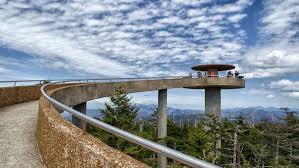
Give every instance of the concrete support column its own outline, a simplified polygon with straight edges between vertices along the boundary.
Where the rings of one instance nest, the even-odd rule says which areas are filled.
[[[157,126],[157,138],[159,139],[166,138],[167,134],[167,89],[163,89],[158,91],[158,107]],[[157,157],[157,162],[158,168],[166,168],[167,164],[167,158],[164,156],[160,154],[158,154]],[[164,140],[160,141],[161,144],[166,145],[165,142]]]
[[[72,116],[72,120],[73,124],[82,129],[85,131],[86,131],[86,122],[81,120],[75,116],[73,114]],[[84,114],[86,114],[86,102],[79,104],[75,106],[73,106],[73,110],[74,109]]]
[[[218,118],[219,122],[221,119],[221,89],[219,88],[206,88],[205,91],[205,114],[209,116],[213,116]],[[216,144],[216,148],[219,149],[221,148],[221,140],[218,140]]]
[[[218,117],[220,121],[221,107],[221,89],[219,88],[206,88],[205,91],[205,114],[208,115],[212,115]]]

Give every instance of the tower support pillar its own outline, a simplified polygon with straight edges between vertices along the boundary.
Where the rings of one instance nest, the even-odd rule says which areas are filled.
[[[205,114],[207,115],[217,117],[220,121],[221,109],[221,89],[219,88],[206,88],[205,91]]]
[[[160,143],[161,144],[166,145],[164,139],[167,135],[167,89],[163,89],[158,91],[158,105],[157,124],[157,138],[159,139]],[[167,164],[167,157],[164,156],[160,154],[157,154],[157,162],[158,168],[166,168]]]

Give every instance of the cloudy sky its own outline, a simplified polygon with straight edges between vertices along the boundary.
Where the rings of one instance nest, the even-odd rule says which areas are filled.
[[[147,76],[180,75],[191,73],[190,67],[195,64],[214,63],[228,63],[236,65],[246,79],[246,89],[223,91],[223,107],[263,106],[279,106],[299,107],[299,0],[293,0],[196,0],[87,0],[22,0],[14,1],[0,0],[0,80],[31,79],[76,78],[142,77]],[[174,89],[169,91],[169,105],[179,107],[203,108],[203,91],[199,90]],[[156,102],[156,92],[133,94],[135,102],[142,103]]]

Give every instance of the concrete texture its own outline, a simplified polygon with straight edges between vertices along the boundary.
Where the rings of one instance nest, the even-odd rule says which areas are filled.
[[[219,118],[220,120],[221,108],[221,89],[219,88],[206,88],[205,91],[205,114],[210,115],[212,115]]]
[[[0,107],[3,107],[20,103],[22,103],[39,99],[41,95],[40,91],[41,85],[34,85],[32,86],[24,86],[8,87],[4,87],[0,88]],[[69,84],[50,85],[52,86],[47,87],[47,89],[52,89],[63,86],[74,85],[71,83],[67,83]]]
[[[186,88],[195,89],[203,89],[211,87],[217,87],[223,89],[237,89],[244,88],[245,86],[245,80],[237,78],[216,77],[213,78],[211,77],[204,77],[200,78],[196,78],[193,80],[192,81],[192,85],[185,87],[187,86],[183,86]],[[197,86],[196,84],[197,82]]]
[[[226,88],[241,88],[245,87],[245,81],[241,79],[235,78],[183,78],[179,79],[152,80],[132,81],[115,82],[107,83],[93,83],[77,85],[67,86],[62,89],[55,90],[51,96],[55,99],[68,106],[72,107],[81,103],[85,102],[99,98],[111,96],[115,93],[114,88],[119,87],[117,86],[122,86],[127,93],[132,93],[148,91],[176,88],[196,88],[196,89],[213,87]]]
[[[37,136],[39,147],[40,152],[45,164],[49,168],[55,168],[59,167],[70,168],[79,168],[83,167],[94,168],[111,168],[148,168],[148,166],[117,150],[109,146],[102,142],[98,139],[86,133],[71,123],[63,119],[55,109],[53,106],[49,106],[49,103],[42,97],[40,100],[39,112],[38,117],[38,125]]]
[[[0,108],[0,168],[16,168],[14,167],[22,168],[29,168],[33,167],[36,168],[40,168],[44,167],[38,151],[36,137],[36,126],[38,110],[38,101],[33,101],[31,102],[23,103],[2,108]]]
[[[41,86],[40,85],[36,85],[34,86],[26,86],[8,87],[0,88],[0,107],[2,107],[20,103],[36,100],[40,97],[40,93],[39,90]]]
[[[167,89],[163,89],[158,91],[158,106],[157,125],[157,137],[158,139],[162,139],[167,137]],[[167,164],[167,158],[164,156],[160,154],[157,154],[157,167],[160,168],[166,168]],[[165,143],[163,139],[160,143],[165,145]]]

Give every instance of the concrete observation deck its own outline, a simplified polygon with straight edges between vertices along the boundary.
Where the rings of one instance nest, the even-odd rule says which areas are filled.
[[[245,88],[245,82],[243,79],[235,78],[217,77],[219,78],[192,78],[184,77],[186,78],[168,79],[160,79],[129,81],[114,82],[100,83],[92,83],[80,84],[69,86],[55,90],[50,96],[70,107],[92,100],[113,95],[115,93],[114,89],[119,86],[122,86],[124,90],[128,93],[132,93],[149,91],[166,89],[179,88],[204,88],[211,87],[236,88]],[[65,96],[70,95],[72,96]]]
[[[235,70],[235,77],[233,74],[230,70],[236,69],[234,65],[226,64],[206,64],[204,65],[196,65],[191,68],[193,70],[198,71],[198,74],[201,75],[201,71],[206,71],[204,77],[207,77],[207,85],[197,86],[193,87],[189,87],[187,88],[196,89],[205,89],[205,114],[212,117],[217,117],[220,121],[221,117],[221,89],[237,89],[246,87],[244,82],[244,85],[239,85],[234,81],[237,79],[244,81],[242,76],[239,76],[239,72]],[[218,72],[220,71],[228,71],[227,76],[226,78],[219,78]]]
[[[44,164],[48,167],[148,167],[136,160],[112,148],[95,138],[87,134],[82,130],[65,120],[58,114],[63,111],[58,109],[49,103],[45,98],[41,97],[39,101],[38,118],[35,108],[30,110],[32,116],[38,119],[37,129],[33,124],[31,130],[37,130],[37,140],[40,153]],[[102,82],[74,83],[55,85],[48,88],[47,94],[56,100],[70,107],[73,107],[91,100],[109,96],[115,94],[115,87],[122,86],[127,93],[141,92],[177,88],[192,88],[197,89],[218,87],[227,89],[234,88],[241,88],[245,87],[245,82],[243,79],[222,77],[212,78],[207,77],[197,78],[180,77],[176,78],[158,78],[121,81]],[[0,88],[0,107],[11,105],[28,101],[36,100],[40,97],[39,86],[29,86],[27,87],[20,87]],[[18,121],[18,114],[26,113],[26,107],[19,110],[15,109],[1,114],[0,110],[0,116],[11,112],[11,120]],[[36,163],[37,167],[42,164],[37,155],[34,151],[32,163]],[[18,155],[15,155],[10,157],[14,159],[15,165],[27,159],[17,160]],[[32,146],[35,141],[23,141],[33,148],[29,150],[36,151]],[[17,129],[22,130],[29,129],[20,125]],[[5,152],[0,153],[0,157],[5,156]],[[14,134],[9,134],[11,140]],[[28,93],[27,97],[21,93]],[[17,148],[16,143],[11,145]],[[36,103],[32,105],[36,108]],[[30,122],[36,122],[34,119]],[[12,96],[17,98],[11,98]]]

